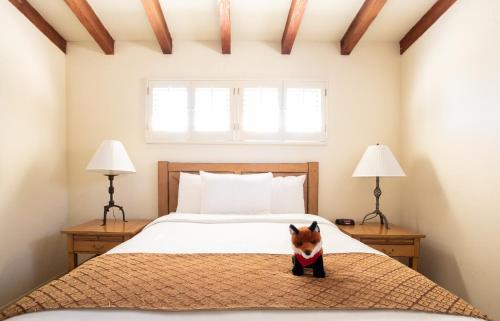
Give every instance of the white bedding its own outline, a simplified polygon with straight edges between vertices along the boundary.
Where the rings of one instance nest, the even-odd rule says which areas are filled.
[[[175,213],[157,219],[147,226],[141,233],[111,250],[107,253],[251,253],[292,254],[288,225],[292,223],[297,226],[308,225],[314,220],[318,221],[322,233],[324,253],[337,253],[358,252],[383,254],[345,235],[332,223],[318,216],[303,214],[215,215]],[[232,311],[165,312],[114,310],[62,310],[58,311],[48,311],[21,315],[8,320],[33,321],[73,320],[77,321],[102,320],[120,321],[135,320],[152,321],[161,320],[184,321],[227,321],[261,320],[274,321],[300,321],[311,318],[317,321],[330,320],[343,320],[350,321],[369,320],[380,321],[384,320],[427,321],[459,321],[474,320],[473,318],[417,312],[397,311],[300,311],[294,310]]]

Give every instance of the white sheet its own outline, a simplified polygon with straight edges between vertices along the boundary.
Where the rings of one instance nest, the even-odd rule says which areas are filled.
[[[318,221],[322,233],[324,253],[337,253],[358,252],[383,254],[345,235],[333,224],[318,216],[302,214],[221,215],[213,215],[177,213],[159,218],[147,226],[141,233],[111,250],[107,253],[251,253],[292,254],[288,224],[308,225],[314,220]],[[367,320],[380,321],[384,320],[427,321],[459,321],[476,320],[472,318],[418,312],[396,311],[300,311],[294,310],[234,311],[165,312],[105,310],[61,310],[59,311],[48,311],[22,315],[11,319],[17,321],[34,321],[73,320],[78,321],[101,320],[120,321],[135,320],[154,321],[161,320],[184,321],[238,321],[255,320],[278,321],[301,321],[305,319],[312,319],[316,321],[337,320],[354,321]]]
[[[313,215],[297,214],[268,214],[248,215],[185,214],[172,214],[159,218],[148,225],[143,232],[127,242],[121,244],[107,253],[135,253],[139,252],[154,253],[253,253],[292,254],[288,225],[292,223],[298,226],[309,225],[312,221],[317,220],[321,230],[323,240],[324,252],[329,253],[361,252],[370,253],[381,253],[359,242],[355,242],[349,237],[343,233],[333,224],[324,218]]]

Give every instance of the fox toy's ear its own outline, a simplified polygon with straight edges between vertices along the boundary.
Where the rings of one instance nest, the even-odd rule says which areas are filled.
[[[317,221],[313,221],[313,223],[309,226],[309,230],[313,231],[314,232],[320,232],[320,231]]]
[[[295,235],[299,233],[299,230],[292,224],[290,224],[289,229],[291,235]]]

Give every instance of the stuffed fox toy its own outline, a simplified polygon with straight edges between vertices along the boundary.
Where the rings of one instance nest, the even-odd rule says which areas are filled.
[[[323,255],[321,236],[318,224],[315,220],[309,227],[296,228],[292,223],[289,228],[291,235],[292,247],[294,251],[294,255],[292,258],[293,266],[292,273],[297,276],[304,275],[304,268],[313,268],[313,277],[323,278],[325,275],[322,253]]]

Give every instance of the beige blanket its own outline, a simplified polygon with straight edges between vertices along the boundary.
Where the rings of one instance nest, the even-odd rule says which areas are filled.
[[[486,319],[486,315],[468,303],[395,260],[385,256],[371,254],[350,253],[325,255],[324,260],[327,277],[323,279],[313,278],[310,274],[299,277],[291,275],[291,256],[259,254],[117,254],[103,255],[93,259],[60,278],[45,285],[19,300],[0,314],[0,320],[20,314],[45,310],[66,309],[128,309],[174,311],[210,310],[287,309],[334,309],[353,310],[376,309],[421,311],[469,316]]]

